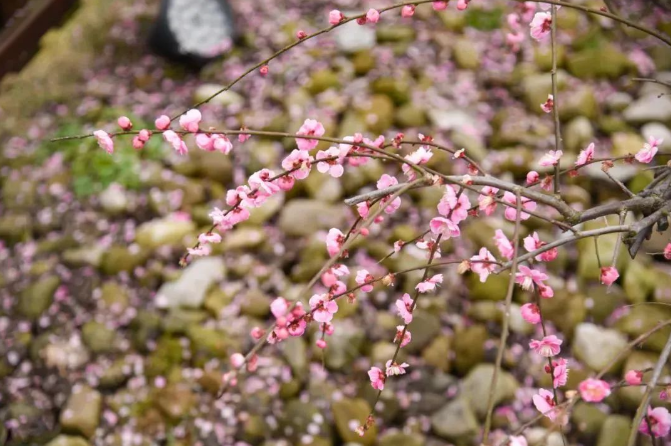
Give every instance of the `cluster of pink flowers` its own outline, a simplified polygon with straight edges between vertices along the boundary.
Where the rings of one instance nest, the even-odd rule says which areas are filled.
[[[291,309],[287,300],[281,297],[277,297],[271,304],[271,311],[276,320],[275,328],[271,331],[267,337],[267,341],[271,344],[277,343],[291,336],[302,336],[305,332],[307,324],[306,317],[306,313],[300,301]]]

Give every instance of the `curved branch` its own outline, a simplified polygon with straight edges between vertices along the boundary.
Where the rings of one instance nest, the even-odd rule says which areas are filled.
[[[647,410],[651,397],[653,391],[661,374],[662,370],[668,359],[671,352],[671,335],[670,335],[653,370],[653,374],[648,384],[641,403],[638,408],[632,424],[628,441],[628,446],[634,446],[638,433],[638,428]]]

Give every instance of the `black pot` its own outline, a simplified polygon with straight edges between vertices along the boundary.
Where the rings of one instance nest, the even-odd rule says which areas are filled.
[[[162,0],[159,13],[149,39],[149,44],[156,53],[173,61],[199,68],[224,53],[220,45],[227,39],[232,43],[237,39],[237,33],[233,12],[227,0]]]

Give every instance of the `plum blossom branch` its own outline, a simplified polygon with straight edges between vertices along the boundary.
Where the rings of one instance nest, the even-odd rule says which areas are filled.
[[[305,286],[301,292],[297,301],[298,302],[305,298],[309,291],[324,273],[335,264],[340,257],[352,244],[359,234],[359,232],[342,244],[337,254],[330,258],[319,271],[312,278]],[[229,378],[224,384],[217,398],[222,396],[227,389],[230,382],[237,374],[266,343],[266,339],[262,337],[244,357],[244,359],[232,370]],[[368,216],[362,223],[361,227],[366,228],[375,221],[375,220],[385,209],[385,204],[380,204],[377,209]],[[413,186],[414,182],[406,183],[406,187],[393,194],[390,200],[392,201]],[[297,305],[295,303],[289,311],[293,310]],[[276,326],[276,324],[272,324],[269,330]]]
[[[512,299],[515,283],[517,268],[519,244],[522,201],[520,194],[520,188],[516,192],[516,211],[515,227],[513,239],[513,256],[512,265],[505,302],[505,306],[502,330],[496,360],[494,371],[490,385],[488,397],[487,412],[483,437],[483,443],[485,446],[488,442],[494,406],[494,399],[498,381],[498,377],[502,362],[509,330],[509,322]]]
[[[557,77],[557,48],[556,44],[557,24],[557,5],[551,5],[551,41],[552,63],[551,79],[553,96],[553,106],[552,110],[553,114],[555,135],[555,149],[558,153],[562,154],[562,147],[561,126],[559,116],[558,98]],[[554,192],[557,196],[559,193],[559,182],[560,160],[558,159],[554,166]]]
[[[528,1],[536,3],[544,3],[571,8],[588,13],[602,16],[619,22],[643,32],[660,40],[670,46],[671,46],[671,39],[652,29],[646,27],[638,23],[621,17],[615,14],[599,9],[590,8],[585,6],[558,0],[512,0],[521,3]]]
[[[671,319],[660,322],[655,326],[631,341],[608,362],[594,378],[600,379],[632,349],[639,344],[643,342],[656,332],[665,327],[671,325]],[[541,413],[521,426],[513,433],[505,437],[497,446],[505,446],[509,443],[511,436],[521,435],[526,429],[532,426],[545,417],[545,415]],[[567,413],[577,403],[582,399],[580,395],[576,393],[573,397],[556,406],[556,410],[566,408]]]
[[[580,231],[571,235],[544,245],[541,247],[533,251],[523,255],[518,258],[518,262],[523,262],[552,249],[584,238],[593,237],[613,233],[617,233],[622,232],[627,233],[633,230],[631,225],[618,225],[586,231]],[[499,269],[493,273],[497,274],[512,267],[513,261],[508,261]]]
[[[653,374],[648,384],[642,400],[638,408],[633,420],[627,445],[630,446],[634,446],[636,442],[639,426],[646,412],[651,398],[652,392],[655,387],[660,376],[663,368],[667,361],[671,352],[671,335],[670,335],[653,370]]]

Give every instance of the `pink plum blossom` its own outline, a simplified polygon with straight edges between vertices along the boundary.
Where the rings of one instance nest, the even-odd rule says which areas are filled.
[[[654,137],[650,137],[647,143],[645,143],[643,148],[635,156],[636,160],[642,163],[650,163],[654,157],[658,150],[659,146],[663,141],[662,139],[658,139]]]
[[[447,9],[448,5],[448,1],[434,1],[432,4],[433,9],[437,11],[441,11]]]
[[[496,263],[492,263],[496,261],[496,260],[490,252],[484,247],[480,249],[480,250],[478,255],[471,257],[472,266],[471,267],[472,271],[479,275],[480,281],[484,283],[487,279],[490,273],[492,273],[497,267]],[[493,262],[491,263],[485,263],[487,262]]]
[[[187,248],[187,252],[192,256],[198,257],[203,256],[208,256],[211,252],[211,247],[208,245],[200,245],[200,246],[193,248]]]
[[[417,150],[406,156],[403,158],[408,161],[417,165],[425,164],[433,157],[433,152],[429,149],[421,145]],[[416,171],[409,165],[404,163],[401,167],[403,173],[407,176],[410,181],[414,180],[416,177]]]
[[[309,299],[309,304],[313,312],[313,317],[316,322],[326,323],[331,321],[334,315],[338,310],[338,306],[336,302],[330,299],[327,294],[315,294]]]
[[[625,375],[625,380],[629,385],[634,386],[640,385],[642,382],[643,375],[643,371],[639,370],[629,370]]]
[[[478,198],[479,208],[482,211],[488,216],[492,215],[495,210],[497,206],[497,202],[495,200],[496,195],[499,191],[498,188],[488,186],[482,187],[481,193]]]
[[[155,121],[155,125],[157,129],[162,130],[166,130],[169,128],[171,121],[169,117],[165,115],[160,115]]]
[[[548,114],[552,112],[554,108],[554,96],[551,94],[549,94],[547,99],[545,103],[540,104],[540,106],[543,112],[548,113]]]
[[[647,414],[647,418],[649,421],[652,434],[659,438],[667,436],[671,428],[671,415],[667,409],[663,407],[651,408],[653,407],[648,407]],[[643,419],[638,429],[643,434],[650,436],[650,432],[647,420]]]
[[[286,315],[289,309],[289,302],[282,297],[278,297],[271,302],[270,308],[271,312],[275,318],[280,318]]]
[[[235,353],[230,356],[230,364],[235,368],[240,368],[245,362],[245,357],[240,353]]]
[[[567,382],[569,369],[568,368],[568,362],[565,358],[561,358],[555,362],[553,360],[553,387],[558,388],[564,386]]]
[[[529,291],[534,290],[534,284],[541,286],[545,284],[542,282],[548,279],[548,275],[538,270],[534,270],[524,265],[519,265],[519,272],[516,273],[516,283],[520,284],[523,289]]]
[[[457,9],[460,10],[465,10],[468,6],[468,4],[470,0],[458,0],[457,3]]]
[[[171,130],[166,130],[163,134],[163,138],[166,142],[170,143],[177,152],[181,155],[188,153],[188,149],[184,142],[178,134]]]
[[[426,292],[435,290],[437,285],[443,282],[443,274],[436,274],[427,280],[419,283],[415,288],[421,293],[426,293]]]
[[[530,33],[531,37],[538,41],[544,40],[550,34],[551,30],[552,21],[552,17],[551,13],[547,12],[539,12],[535,14],[533,19],[530,24]]]
[[[405,5],[401,10],[401,16],[404,18],[409,18],[413,16],[415,12],[415,5]]]
[[[391,195],[388,195],[380,200],[382,204],[386,204],[384,211],[385,213],[390,214],[394,213],[401,205],[401,198],[397,197],[391,200]],[[383,174],[377,183],[377,189],[382,190],[398,184],[398,180],[394,177],[387,174]]]
[[[122,130],[127,131],[131,130],[133,125],[131,121],[128,117],[124,116],[122,116],[118,118],[117,123],[122,129]]]
[[[510,446],[528,446],[528,442],[524,436],[514,436],[510,436],[508,445]]]
[[[345,239],[344,235],[341,231],[336,228],[331,228],[328,233],[326,240],[327,251],[331,257],[335,256],[340,250]]]
[[[317,170],[322,173],[327,173],[335,178],[340,178],[344,172],[344,168],[337,158],[335,159],[325,160],[329,158],[339,157],[340,153],[339,147],[331,147],[325,151],[319,150],[315,158],[317,162]]]
[[[577,159],[575,163],[576,166],[581,166],[586,164],[592,161],[594,157],[594,153],[595,145],[594,143],[590,143],[587,148],[586,148],[580,152]]]
[[[364,269],[359,269],[357,273],[355,280],[357,284],[362,285],[361,290],[365,292],[369,292],[373,290],[373,286],[371,283],[375,278],[368,271]]]
[[[240,143],[244,143],[245,142],[252,137],[250,136],[252,135],[245,133],[239,133],[238,136],[238,140]],[[247,130],[246,128],[241,128],[240,130],[242,131]]]
[[[665,259],[670,260],[671,260],[671,243],[668,243],[665,247],[663,253]]]
[[[399,364],[395,362],[392,362],[392,360],[388,360],[385,365],[386,367],[386,376],[392,376],[401,375],[406,373],[406,369],[410,364],[404,363]]]
[[[370,23],[376,23],[379,21],[380,17],[380,13],[376,9],[370,8],[366,15],[366,21]]]
[[[522,317],[529,323],[534,324],[538,324],[541,320],[540,309],[536,304],[530,303],[522,305],[521,310]]]
[[[372,367],[368,372],[369,378],[371,382],[372,387],[377,390],[383,390],[386,378],[385,374],[382,370],[377,367]]]
[[[602,380],[592,378],[588,378],[580,383],[578,388],[582,399],[588,402],[593,402],[597,403],[609,396],[611,392],[610,385],[606,382]]]
[[[396,300],[395,304],[401,317],[406,325],[411,323],[413,318],[412,314],[413,308],[413,300],[409,294],[405,293],[400,299]]]
[[[312,158],[306,150],[294,149],[282,162],[282,166],[286,171],[291,171],[290,175],[296,179],[299,180],[305,179],[309,174],[311,169]]]
[[[611,266],[607,267],[602,267],[601,269],[600,280],[602,284],[609,286],[613,284],[619,277],[619,273],[615,267]]]
[[[539,176],[538,172],[534,171],[529,171],[526,177],[526,181],[527,185],[530,185],[535,183],[539,180]]]
[[[551,150],[544,155],[539,161],[539,165],[544,167],[553,166],[557,164],[564,152],[560,150],[554,151]]]
[[[345,17],[344,16],[339,10],[331,10],[329,14],[329,23],[332,25],[336,25],[343,21]]]
[[[554,335],[549,335],[540,340],[533,340],[529,343],[529,347],[535,351],[538,354],[545,357],[549,357],[556,356],[560,351],[560,347],[563,341],[558,338]]]
[[[442,234],[443,238],[447,239],[460,236],[460,229],[458,225],[451,220],[441,217],[434,217],[430,222],[430,229],[432,233],[438,235]]]
[[[558,415],[557,411],[554,409],[556,405],[553,399],[553,393],[543,388],[539,389],[539,393],[533,396],[532,399],[534,405],[539,412],[547,417],[552,421],[555,421]]]
[[[198,239],[199,243],[203,244],[212,243],[220,243],[222,239],[220,235],[215,233],[209,232],[208,233],[204,233],[199,235]]]
[[[532,235],[528,236],[524,239],[524,246],[527,251],[532,252],[537,250],[541,248],[547,244],[541,241],[536,231]],[[537,261],[541,261],[548,262],[553,260],[557,257],[558,253],[557,248],[552,248],[534,257]]]
[[[495,244],[502,256],[509,260],[513,259],[514,253],[514,248],[511,242],[505,235],[501,229],[497,229],[495,232],[494,239]]]
[[[311,119],[306,119],[296,134],[299,136],[307,136],[322,137],[325,132],[324,126],[318,121]],[[299,150],[303,150],[308,151],[313,149],[317,146],[319,142],[318,140],[302,138],[296,138],[296,142]]]
[[[280,188],[279,186],[271,181],[270,180],[275,176],[274,172],[268,169],[262,169],[254,173],[249,177],[248,182],[251,187],[269,196],[279,192]]]
[[[198,132],[200,123],[202,118],[200,111],[196,109],[191,109],[186,113],[180,116],[179,123],[184,130],[188,132],[194,133]]]
[[[402,348],[411,342],[412,336],[410,331],[406,328],[402,325],[396,326],[396,334],[393,342],[396,343],[400,341],[400,347]],[[404,334],[404,327],[406,332]]]
[[[467,218],[469,209],[471,204],[465,193],[457,194],[454,187],[448,184],[445,188],[446,191],[437,206],[439,214],[445,217],[449,217],[454,223],[459,223]]]
[[[512,205],[512,206],[507,207],[504,213],[505,218],[511,221],[515,221],[517,216],[517,208],[516,210],[517,202],[516,195],[510,192],[505,192],[503,198],[504,201]],[[528,211],[533,212],[537,206],[536,202],[524,197],[519,197],[521,198],[522,206],[521,205],[522,210],[520,218],[522,220],[527,220],[530,216],[529,214],[523,211]]]
[[[112,139],[108,133],[102,130],[98,130],[93,133],[96,138],[98,143],[100,147],[104,149],[108,154],[112,154],[114,151],[114,143]]]
[[[370,209],[369,204],[368,202],[362,202],[357,204],[357,211],[360,216],[360,217],[364,218],[364,219],[368,217]]]

